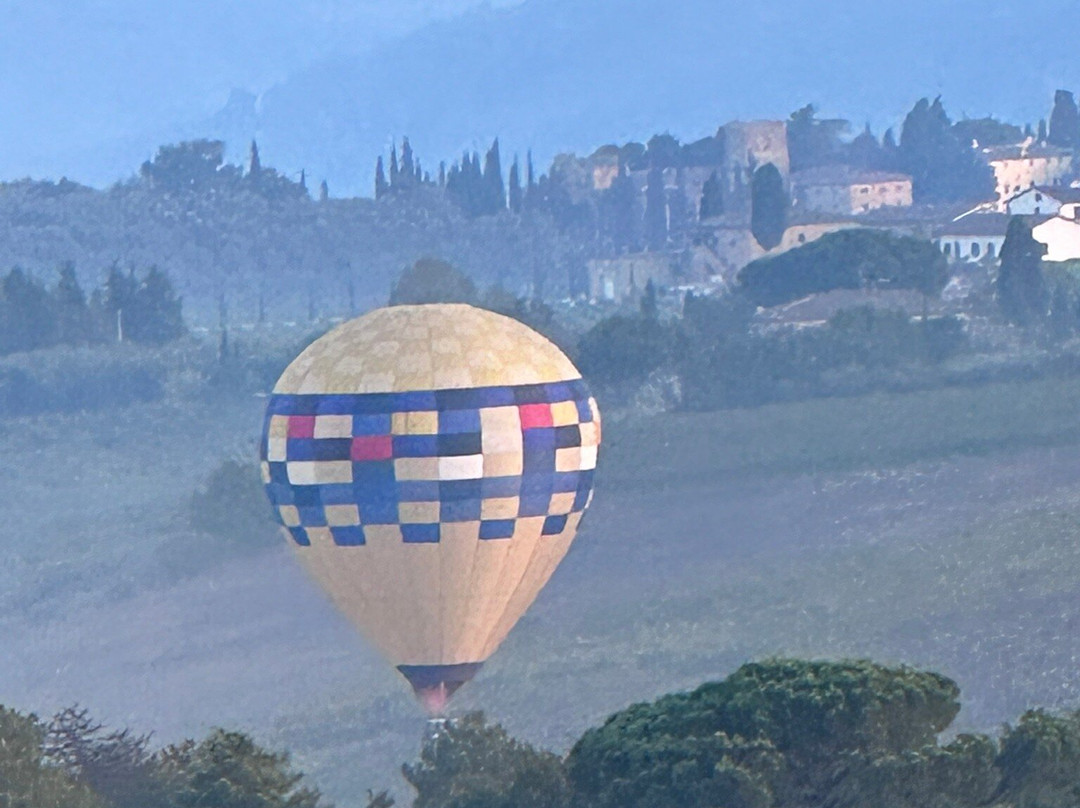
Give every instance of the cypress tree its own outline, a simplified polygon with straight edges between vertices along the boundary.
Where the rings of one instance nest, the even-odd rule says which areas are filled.
[[[258,179],[262,170],[260,157],[257,142],[253,139],[250,147],[248,171],[248,176],[254,179]]]
[[[397,155],[396,144],[392,144],[391,159],[389,174],[389,186],[394,187],[398,185],[399,171],[399,167]]]
[[[319,197],[319,201],[324,202],[328,200],[329,196],[328,185],[325,179],[320,183]]]
[[[1033,238],[1031,226],[1021,217],[1015,216],[1010,220],[1005,241],[1001,250],[999,271],[996,283],[996,298],[1004,316],[1010,321],[1019,325],[1031,325],[1046,316],[1049,303],[1048,291],[1042,268],[1042,259],[1047,247]]]
[[[751,230],[755,238],[764,249],[770,250],[779,245],[786,227],[787,211],[790,203],[785,190],[782,177],[775,164],[767,163],[754,171],[752,179],[751,194]]]
[[[375,198],[379,199],[384,196],[388,188],[384,170],[383,161],[381,154],[377,160],[375,178]]]
[[[402,153],[399,174],[406,182],[411,181],[414,177],[414,161],[413,152],[408,137],[403,137],[402,142]]]
[[[1061,90],[1055,92],[1054,104],[1050,119],[1046,140],[1051,144],[1066,148],[1075,148],[1080,146],[1080,114],[1072,92]]]
[[[1048,136],[1047,123],[1045,119],[1039,119],[1036,137],[1036,141],[1039,143],[1043,143],[1047,142]]]
[[[520,179],[520,173],[517,155],[515,155],[509,174],[508,195],[509,209],[516,214],[520,214],[522,207],[522,189]]]
[[[655,251],[661,250],[666,246],[668,234],[668,215],[665,183],[662,170],[657,164],[653,164],[648,173],[645,200],[645,218],[644,222],[646,243],[649,249]]]
[[[506,195],[504,183],[501,171],[501,161],[498,137],[496,138],[485,156],[483,175],[483,185],[484,189],[482,209],[483,213],[494,214],[506,208]]]
[[[723,186],[716,170],[714,170],[704,184],[699,207],[699,219],[704,220],[722,215],[724,211]]]

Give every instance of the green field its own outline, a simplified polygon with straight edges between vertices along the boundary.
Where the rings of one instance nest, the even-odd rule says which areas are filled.
[[[560,749],[616,708],[728,673],[746,659],[773,654],[870,657],[931,667],[955,677],[965,690],[961,727],[992,729],[1031,704],[1080,707],[1080,429],[1080,379],[1049,380],[774,405],[750,410],[646,416],[607,412],[598,492],[580,538],[545,592],[475,682],[461,692],[457,709],[483,708],[522,737]],[[268,527],[266,550],[193,533],[188,521],[190,494],[226,456],[253,452],[263,400],[248,394],[207,396],[189,387],[160,401],[118,411],[8,419],[0,423],[0,451],[11,460],[1,472],[0,501],[8,518],[0,585],[0,636],[9,650],[0,660],[0,702],[45,713],[78,700],[109,723],[156,731],[162,743],[221,724],[251,729],[261,740],[288,748],[340,805],[358,804],[365,789],[397,786],[397,766],[416,753],[424,724],[405,687],[313,589]]]

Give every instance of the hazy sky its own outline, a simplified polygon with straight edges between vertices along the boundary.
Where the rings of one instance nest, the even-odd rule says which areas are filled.
[[[865,0],[772,0],[768,4],[729,0],[294,0],[169,0],[0,0],[0,179],[69,177],[101,187],[131,174],[160,144],[209,135],[227,139],[236,160],[254,135],[269,163],[295,176],[303,168],[341,194],[368,192],[374,158],[395,137],[410,134],[428,166],[457,157],[463,148],[484,148],[496,134],[511,152],[532,149],[542,163],[561,150],[587,151],[611,140],[642,139],[665,129],[686,140],[701,137],[733,117],[782,117],[808,102],[881,131],[897,124],[916,99],[941,93],[952,116],[994,114],[1021,124],[1047,115],[1056,87],[1080,89],[1080,68],[1075,57],[1080,28],[1075,0],[1042,0],[1036,5],[1007,0],[911,0],[889,4]],[[262,97],[256,123],[227,125],[216,117],[235,87]]]
[[[224,103],[233,86],[259,92],[313,61],[338,55],[360,54],[432,21],[454,15],[481,4],[480,0],[323,0],[171,0],[162,3],[143,0],[0,0],[0,178],[36,169],[50,175],[63,168],[63,155],[79,147],[83,138],[136,138],[148,130],[164,130],[211,114]],[[512,5],[515,0],[502,0],[489,5]]]

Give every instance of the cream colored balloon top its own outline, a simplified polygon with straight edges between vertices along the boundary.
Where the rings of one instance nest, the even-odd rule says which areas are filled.
[[[345,323],[315,341],[297,357],[282,375],[273,391],[278,394],[350,394],[421,391],[548,383],[580,378],[580,373],[558,347],[529,327],[509,317],[464,304],[430,304],[381,308]]]

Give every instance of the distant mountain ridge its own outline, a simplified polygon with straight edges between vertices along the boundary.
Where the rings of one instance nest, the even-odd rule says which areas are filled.
[[[295,74],[262,95],[257,125],[262,150],[275,165],[308,169],[308,176],[327,177],[335,192],[370,194],[375,157],[395,136],[408,135],[428,168],[500,137],[506,154],[533,148],[542,166],[560,151],[588,152],[605,142],[641,139],[666,130],[686,141],[703,136],[731,118],[781,118],[808,101],[828,112],[875,123],[878,129],[897,124],[918,97],[942,93],[953,116],[996,114],[1007,119],[1034,121],[1048,113],[1054,88],[1080,84],[1080,70],[1068,57],[1080,25],[1066,0],[1050,0],[1036,8],[1011,3],[964,0],[942,5],[920,0],[895,8],[844,0],[825,5],[792,0],[761,4],[718,4],[704,0],[617,2],[613,0],[532,0],[511,8],[482,8],[433,24],[361,58],[330,60]],[[1038,65],[1032,68],[1030,32],[1038,32]]]

